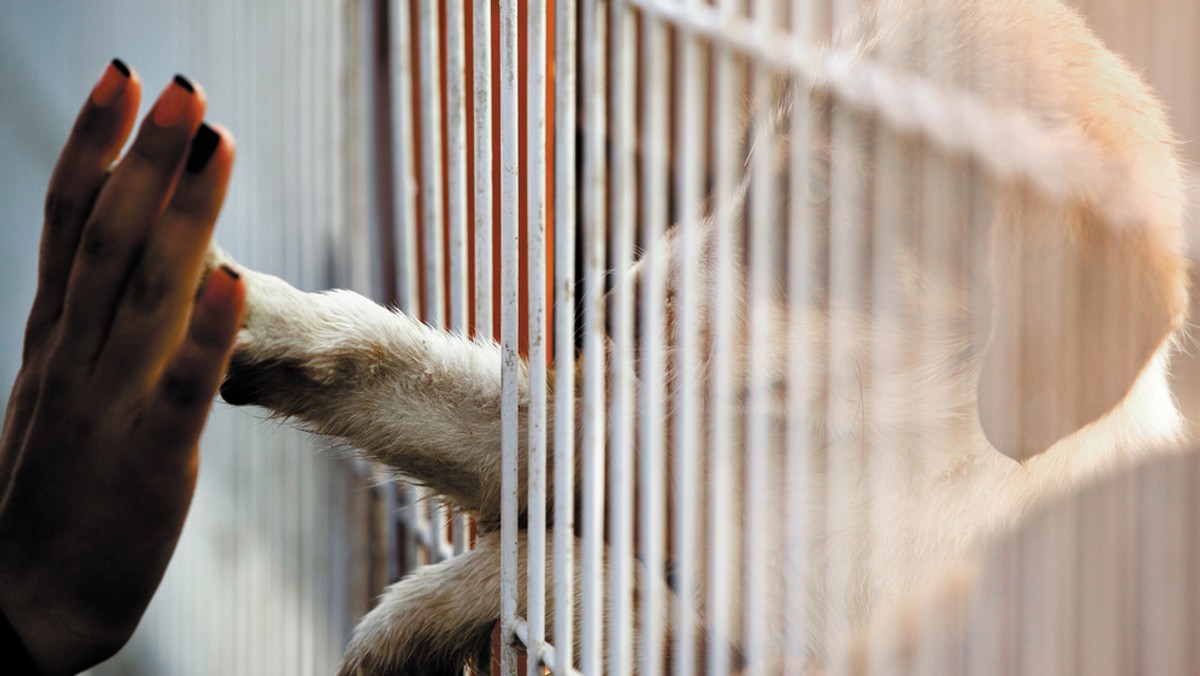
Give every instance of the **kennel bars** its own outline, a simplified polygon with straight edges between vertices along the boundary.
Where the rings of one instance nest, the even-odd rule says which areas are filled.
[[[486,339],[497,329],[504,355],[501,673],[516,673],[516,644],[528,654],[529,673],[628,673],[725,674],[737,664],[762,674],[773,657],[793,666],[803,660],[810,612],[803,587],[815,532],[807,479],[824,443],[811,432],[811,397],[872,386],[842,361],[837,336],[854,332],[853,318],[835,316],[816,339],[797,322],[789,324],[785,430],[773,429],[767,413],[778,395],[771,371],[770,304],[749,303],[747,337],[736,335],[737,285],[717,284],[711,298],[701,292],[702,223],[714,226],[712,267],[717,280],[733,279],[740,255],[749,260],[746,294],[765,299],[783,276],[793,317],[817,302],[888,307],[895,300],[897,271],[884,254],[913,236],[922,243],[922,255],[968,280],[963,261],[980,242],[920,225],[979,217],[979,205],[965,183],[976,172],[1023,177],[1050,195],[1069,200],[1097,192],[1110,219],[1126,223],[1139,217],[1137,186],[1126,188],[1087,139],[1037,121],[1018,108],[998,110],[969,94],[874,66],[815,42],[858,10],[857,0],[736,2],[729,0],[487,1],[448,4],[392,2],[396,180],[400,201],[401,308],[440,326],[449,307],[449,328]],[[744,182],[744,171],[770,172],[777,149],[829,135],[836,147],[866,145],[879,124],[914,135],[964,159],[958,176],[919,158],[922,176],[871,186],[849,161],[835,156],[824,168],[809,152],[787,154],[787,182]],[[745,121],[735,101],[770,97],[779,73],[822,88],[875,118],[870,124],[839,118],[830,125],[819,106],[796,105],[784,113],[757,105]],[[412,531],[432,562],[468,547],[470,527],[455,519],[451,547],[442,529],[449,517],[419,507]],[[637,286],[621,283],[622,272],[663,237],[668,224],[677,224],[678,279],[654,257],[639,269]],[[736,504],[733,448],[746,448],[745,484],[762,488],[783,478],[793,488],[783,505],[768,505],[768,491],[744,490],[745,503]],[[871,341],[869,358],[882,370],[929,336]],[[786,589],[769,589],[767,563],[780,548],[787,552]],[[721,639],[702,642],[693,622],[698,603],[706,608],[706,631],[720,637],[742,632],[740,649]],[[691,365],[701,363],[702,321],[711,329],[711,375],[705,384]],[[865,511],[888,509],[886,483],[877,477],[868,489]],[[913,213],[884,228],[871,220],[892,205],[913,206]],[[876,157],[903,159],[912,149],[884,140],[871,149]],[[703,599],[682,593],[663,605],[660,570],[674,589],[705,588]],[[499,323],[492,323],[493,243],[499,260]],[[827,494],[855,491],[856,477],[833,474]],[[744,123],[754,134],[748,170],[736,130]],[[745,243],[731,233],[740,210],[750,213]],[[790,224],[787,242],[770,241],[775,217]],[[816,382],[808,360],[827,360],[828,382]],[[582,406],[562,395],[549,404],[547,384],[558,394],[575,392],[581,378]],[[785,655],[773,654],[767,636],[783,632]],[[744,514],[741,542],[724,517]],[[464,31],[469,24],[474,60],[468,74]],[[909,403],[903,415],[930,416],[919,401]],[[783,510],[785,530],[771,531],[773,510]],[[784,191],[791,196],[783,215],[770,214]],[[674,284],[674,314],[663,305],[668,282]],[[521,383],[528,383],[526,416],[520,416]],[[679,453],[668,469],[666,448],[703,450]],[[788,450],[783,468],[772,466],[778,448]],[[735,361],[744,357],[750,376],[738,375]],[[739,549],[741,568],[722,553]],[[833,401],[828,416],[850,415]],[[827,219],[828,232],[804,226]],[[566,611],[579,594],[579,616]],[[739,617],[729,600],[743,597]],[[666,617],[676,618],[664,643]],[[769,129],[783,124],[787,141]],[[746,391],[745,409],[733,393]],[[581,354],[581,371],[568,367]]]

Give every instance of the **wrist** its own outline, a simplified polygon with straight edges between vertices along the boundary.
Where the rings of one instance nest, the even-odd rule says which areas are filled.
[[[101,662],[115,654],[127,641],[132,632],[105,626],[102,622],[90,620],[88,614],[48,591],[54,585],[41,581],[17,581],[17,576],[11,575],[0,566],[0,626],[0,662],[4,674],[51,676],[76,674]],[[40,589],[43,593],[24,593]],[[18,666],[10,669],[9,662]]]

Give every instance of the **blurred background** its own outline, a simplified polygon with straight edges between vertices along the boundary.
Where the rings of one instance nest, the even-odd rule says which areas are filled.
[[[244,264],[279,274],[306,290],[340,286],[370,292],[367,228],[366,38],[368,3],[337,0],[121,1],[17,0],[0,3],[0,134],[0,231],[0,375],[5,395],[18,367],[23,327],[34,289],[42,196],[57,153],[95,79],[115,56],[138,71],[144,83],[143,114],[177,71],[203,85],[209,98],[208,118],[232,129],[238,140],[238,161],[216,236]],[[185,532],[165,580],[134,639],[121,654],[94,672],[102,674],[330,674],[356,621],[383,580],[372,576],[373,488],[354,463],[337,459],[320,442],[219,402],[202,444],[201,478]]]
[[[33,296],[43,194],[53,163],[78,108],[110,58],[120,57],[139,72],[145,84],[144,110],[176,71],[202,84],[209,95],[209,118],[228,126],[238,138],[238,163],[216,237],[243,263],[282,276],[302,288],[349,287],[381,297],[376,264],[372,114],[372,80],[380,74],[371,35],[387,0],[87,0],[6,0],[0,6],[0,203],[0,381],[5,396],[18,367],[24,318]],[[367,471],[317,441],[220,403],[203,442],[200,484],[185,534],[164,583],[134,640],[119,656],[95,671],[100,674],[303,674],[331,672],[354,624],[388,575],[380,555],[380,498]],[[1142,70],[1167,103],[1191,168],[1200,162],[1200,3],[1192,0],[1076,0],[1106,43]],[[1177,363],[1178,394],[1191,421],[1200,421],[1200,351],[1192,338]],[[1194,208],[1188,220],[1193,252],[1200,251],[1200,222]],[[1193,206],[1200,202],[1200,184],[1192,180]]]

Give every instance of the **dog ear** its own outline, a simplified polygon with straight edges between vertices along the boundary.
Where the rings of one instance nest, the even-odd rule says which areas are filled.
[[[1124,399],[1155,353],[1183,322],[1187,301],[1186,265],[1179,251],[1179,223],[1114,225],[1102,222],[1093,208],[1077,203],[1060,203],[1016,186],[1005,188],[996,203],[991,235],[993,321],[978,386],[980,423],[993,447],[1022,462],[1109,412]]]

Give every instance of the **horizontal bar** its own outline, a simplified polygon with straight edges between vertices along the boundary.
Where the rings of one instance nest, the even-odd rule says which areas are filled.
[[[678,29],[744,53],[756,62],[778,68],[836,94],[844,103],[876,113],[895,129],[919,135],[949,152],[965,154],[977,159],[991,172],[1001,176],[1026,179],[1045,195],[1056,199],[1087,202],[1106,214],[1109,225],[1115,229],[1171,220],[1155,210],[1156,205],[1174,202],[1162,199],[1162,189],[1148,182],[1081,131],[1068,126],[1050,124],[1018,108],[997,108],[969,91],[942,87],[927,78],[890,69],[845,50],[815,47],[790,33],[776,30],[765,33],[745,18],[725,14],[703,6],[652,0],[627,0],[647,14],[667,20]]]
[[[529,646],[529,629],[527,621],[518,616],[514,631],[516,639],[526,648],[526,653],[532,664],[539,665],[546,668],[550,674],[568,676],[583,676],[581,671],[568,667],[564,670],[559,667],[555,649],[553,645],[543,641],[536,647]]]

